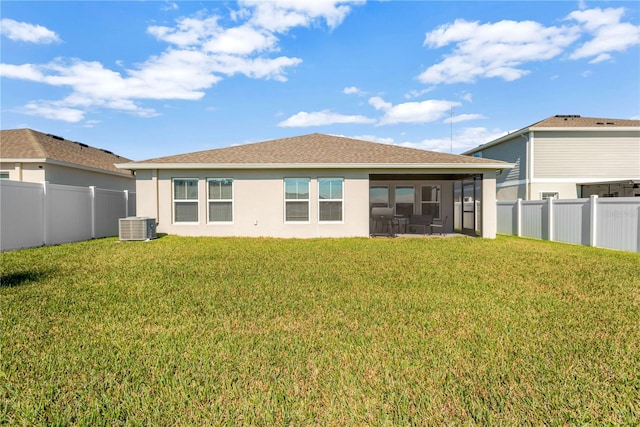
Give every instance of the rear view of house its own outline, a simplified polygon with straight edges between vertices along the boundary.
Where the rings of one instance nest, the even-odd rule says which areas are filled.
[[[181,235],[218,236],[326,237],[367,236],[371,233],[371,208],[378,206],[392,207],[399,216],[427,213],[446,228],[445,232],[458,231],[490,238],[495,237],[496,227],[495,182],[496,172],[511,168],[508,163],[488,159],[440,153],[321,134],[311,134],[219,149],[120,164],[119,168],[136,171],[137,215],[158,219],[158,232]]]
[[[556,115],[468,151],[464,154],[481,158],[485,157],[514,163],[514,168],[499,175],[497,179],[497,200],[538,200],[548,198],[571,199],[596,195],[603,197],[627,197],[640,196],[640,120],[630,120],[582,117],[575,115]]]
[[[117,190],[135,190],[135,178],[131,172],[121,170],[115,167],[115,163],[122,163],[130,160],[103,149],[95,148],[82,143],[70,141],[58,136],[46,134],[29,129],[0,130],[0,179],[29,182],[42,182],[47,181],[52,184],[80,186],[86,187],[93,186],[104,189]]]

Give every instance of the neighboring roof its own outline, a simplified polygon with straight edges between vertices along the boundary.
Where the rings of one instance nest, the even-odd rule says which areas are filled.
[[[115,167],[115,163],[127,162],[131,160],[114,154],[109,151],[92,147],[81,143],[70,141],[58,136],[43,133],[29,129],[17,129],[0,131],[0,160],[5,161],[20,161],[25,162],[32,161],[56,163],[71,166],[78,166],[91,169],[98,169],[122,175],[131,175]]]
[[[501,143],[531,131],[555,131],[559,130],[572,131],[597,131],[601,130],[614,131],[618,131],[633,130],[640,131],[640,120],[582,117],[578,115],[555,115],[528,126],[476,147],[463,153],[463,155],[469,155],[483,150],[487,148]]]
[[[510,164],[496,160],[471,158],[466,156],[442,153],[323,134],[316,133],[307,135],[278,139],[256,143],[177,155],[118,165],[126,169],[187,168],[219,167],[238,168],[276,168],[345,167],[445,167],[511,168]]]

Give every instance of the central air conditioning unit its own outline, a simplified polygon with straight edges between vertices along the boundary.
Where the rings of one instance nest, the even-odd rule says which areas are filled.
[[[156,223],[155,218],[141,217],[128,217],[119,219],[119,240],[150,240],[156,238]]]

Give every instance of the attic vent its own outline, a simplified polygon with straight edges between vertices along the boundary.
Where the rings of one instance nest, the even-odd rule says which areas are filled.
[[[614,122],[606,122],[607,125],[614,125]]]
[[[597,125],[604,125],[604,122],[596,122]]]
[[[62,137],[55,135],[51,134],[47,134],[47,136],[52,138],[58,140],[64,141],[65,139]]]
[[[78,142],[74,142],[77,144],[81,146],[81,147],[85,147],[85,148],[89,147],[88,145],[83,143]]]
[[[104,149],[99,149],[102,151],[108,154],[114,155],[114,153],[108,150]]]
[[[579,118],[582,116],[578,115],[558,115],[554,116],[557,118],[562,118],[566,119],[571,118]]]

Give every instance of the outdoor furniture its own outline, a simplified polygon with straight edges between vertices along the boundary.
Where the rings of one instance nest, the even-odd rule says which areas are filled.
[[[408,222],[407,228],[409,232],[413,232],[413,230],[422,230],[422,234],[427,234],[427,228],[429,228],[429,234],[431,233],[431,229],[432,217],[428,215],[411,215],[409,219],[409,224]]]
[[[397,232],[400,233],[407,233],[407,227],[409,223],[409,218],[405,216],[397,215],[396,215],[394,219],[395,224],[397,227]]]
[[[438,224],[434,223],[430,224],[430,225],[432,231],[434,227],[436,228],[440,228],[440,234],[443,235],[445,234],[445,229],[448,217],[449,216],[445,216],[444,219],[441,224]]]
[[[394,208],[382,207],[374,207],[371,211],[371,217],[373,220],[373,231],[372,236],[383,235],[390,237],[394,237],[395,235],[394,227],[396,223],[394,219]],[[379,227],[380,231],[377,231]]]

